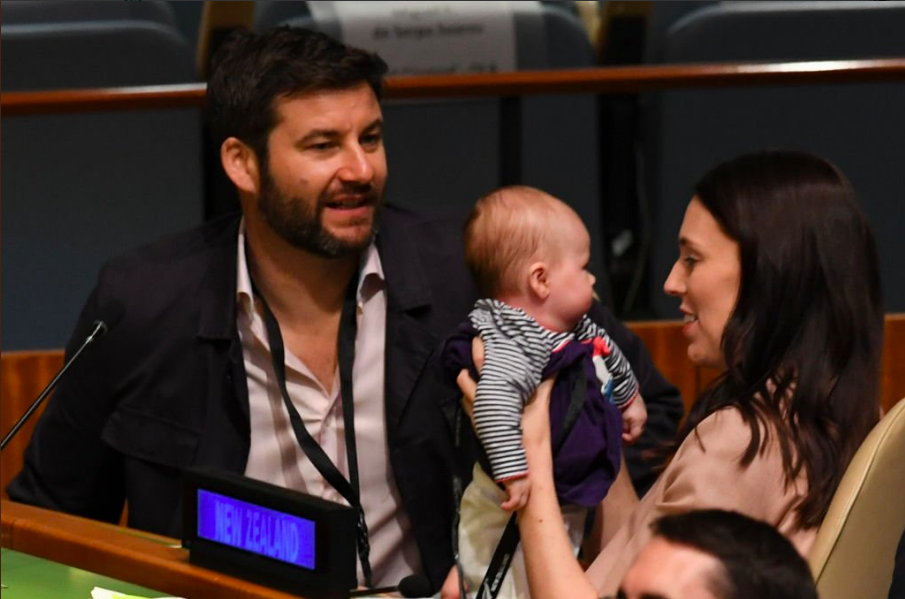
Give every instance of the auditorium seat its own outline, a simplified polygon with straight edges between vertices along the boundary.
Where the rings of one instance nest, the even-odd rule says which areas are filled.
[[[63,348],[103,260],[125,249],[202,221],[201,119],[199,109],[180,109],[3,117],[2,142],[7,151],[3,167],[2,194],[4,199],[2,276],[7,285],[2,304],[2,350]],[[134,2],[77,3],[84,14],[60,14],[56,22],[39,6],[18,12],[3,5],[4,23],[0,34],[3,56],[3,92],[146,85],[196,82],[193,50],[168,18],[131,18],[130,13],[104,19],[94,10],[145,11]],[[163,16],[167,5],[154,3],[152,12]],[[29,10],[36,21],[25,22]],[[10,23],[10,13],[16,13],[15,24]]]
[[[905,400],[901,399],[873,429],[854,456],[838,486],[808,558],[821,599],[885,598],[892,582],[897,544],[905,530],[905,509],[902,501],[905,495]]]
[[[858,191],[878,242],[886,311],[905,312],[905,282],[900,265],[905,249],[902,214],[905,165],[905,82],[899,82],[805,85],[671,91],[644,96],[644,156],[653,248],[649,280],[651,303],[660,317],[673,318],[679,315],[677,301],[662,294],[662,285],[677,255],[676,238],[693,183],[717,163],[749,151],[777,148],[806,150],[836,163]],[[730,2],[714,4],[687,14],[666,31],[662,40],[651,40],[651,47],[662,48],[663,63],[694,63],[835,60],[905,56],[905,2]]]
[[[494,99],[387,101],[384,106],[389,174],[387,201],[422,210],[437,210],[463,213],[483,194],[504,183],[500,156],[501,136],[500,100]],[[599,275],[603,262],[603,249],[599,233],[601,229],[596,105],[593,95],[527,96],[521,103],[520,147],[521,170],[505,182],[534,185],[559,197],[574,207],[586,223],[592,235],[592,267]],[[513,3],[517,70],[594,67],[594,50],[572,3],[526,3]],[[278,24],[317,29],[343,40],[339,19],[331,17],[316,19],[305,2],[257,2],[255,27],[259,32]]]
[[[20,0],[14,2],[10,2],[2,7],[3,26],[27,24],[97,21],[122,20],[155,22],[174,29],[178,25],[170,3],[159,0],[125,1],[116,2],[91,0],[76,2],[64,0]]]

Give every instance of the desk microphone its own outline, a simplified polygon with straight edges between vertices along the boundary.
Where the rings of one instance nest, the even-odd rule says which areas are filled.
[[[429,581],[425,576],[418,574],[413,574],[403,578],[397,586],[381,587],[351,591],[350,597],[370,596],[385,593],[397,592],[404,597],[408,598],[423,597],[429,597],[431,594],[431,587]]]
[[[86,347],[94,341],[108,332],[110,328],[116,325],[124,314],[124,307],[119,303],[114,303],[105,310],[106,320],[96,320],[90,333],[78,349],[64,364],[60,370],[20,419],[15,424],[9,432],[5,435],[0,444],[0,451],[5,448],[8,443],[16,434],[47,396],[55,387],[61,377],[75,361]]]

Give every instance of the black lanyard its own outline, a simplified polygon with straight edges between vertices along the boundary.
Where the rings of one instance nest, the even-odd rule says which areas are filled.
[[[318,471],[348,502],[358,513],[358,532],[357,545],[366,587],[372,587],[372,574],[369,561],[369,545],[367,525],[360,499],[356,443],[355,439],[352,374],[357,326],[357,287],[358,277],[357,273],[352,278],[346,291],[340,321],[338,345],[338,353],[345,436],[349,473],[349,481],[343,476],[307,430],[297,410],[290,400],[286,384],[284,345],[279,325],[263,296],[252,283],[255,294],[261,301],[275,375],[296,437],[300,447]]]
[[[519,530],[517,526],[517,514],[513,513],[507,523],[489,564],[483,580],[477,592],[476,599],[496,598],[504,578],[508,570],[520,540]],[[580,365],[577,378],[571,392],[570,400],[561,430],[555,434],[552,444],[552,454],[556,457],[576,422],[585,401],[587,378],[583,365]],[[460,507],[463,491],[463,484],[461,478],[454,474],[453,478],[454,498],[456,509],[453,525],[453,548],[459,579],[459,591],[461,599],[465,599],[464,574],[458,554],[458,530],[460,518]],[[460,404],[456,411],[455,434],[455,446],[458,454],[462,457],[461,444],[462,409]]]

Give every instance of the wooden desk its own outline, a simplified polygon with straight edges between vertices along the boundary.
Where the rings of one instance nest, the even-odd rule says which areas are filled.
[[[290,599],[296,596],[193,565],[189,563],[188,553],[178,540],[3,500],[0,504],[2,518],[2,547],[36,556],[142,586],[157,589],[173,595],[195,599],[231,597],[235,598]]]

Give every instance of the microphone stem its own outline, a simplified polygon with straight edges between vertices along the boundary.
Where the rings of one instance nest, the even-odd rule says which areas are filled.
[[[54,388],[58,381],[74,362],[80,354],[97,336],[107,326],[99,320],[92,331],[72,357],[68,360],[57,374],[32,404],[26,412],[15,424],[0,443],[0,451],[4,450],[8,443],[31,416],[40,405],[46,397]]]

